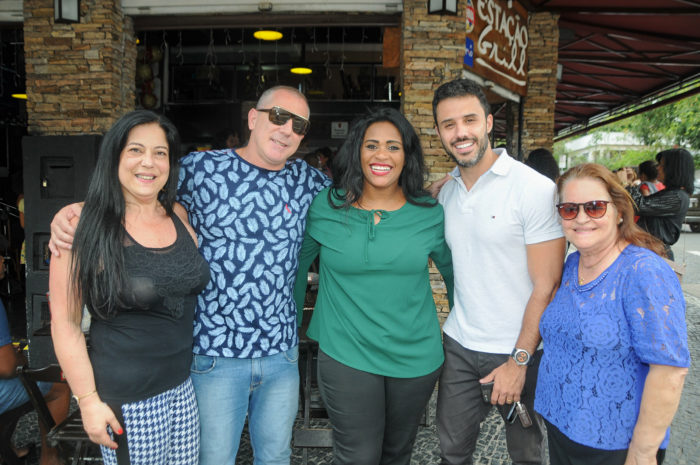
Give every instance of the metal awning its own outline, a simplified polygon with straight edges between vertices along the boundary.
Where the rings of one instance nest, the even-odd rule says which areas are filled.
[[[700,93],[700,0],[518,0],[531,12],[548,11],[560,14],[559,64],[562,73],[557,88],[555,111],[555,139],[565,138],[621,118],[695,94]],[[345,18],[329,25],[346,26],[347,18],[367,22],[367,15],[326,15],[324,21],[334,18]],[[142,28],[146,21],[151,28],[166,28],[156,17],[136,17],[137,27]],[[396,23],[401,3],[391,0],[392,14],[378,15],[388,23]],[[183,28],[187,28],[187,17],[171,17],[171,21]],[[12,10],[12,3],[18,15],[21,11],[21,0],[5,0]],[[316,15],[307,13],[309,24],[321,20]],[[239,15],[238,19],[254,24],[247,15]],[[233,16],[222,15],[221,20],[229,21]],[[163,0],[149,0],[150,4],[158,4]],[[123,0],[127,6],[136,0]],[[314,0],[307,1],[314,5],[321,3]],[[0,7],[0,15],[6,8]],[[334,4],[343,2],[334,0]]]
[[[700,0],[526,0],[522,3],[531,11],[547,11],[559,13],[560,36],[558,49],[561,78],[558,83],[555,110],[555,131],[557,139],[565,138],[593,128],[700,92]]]

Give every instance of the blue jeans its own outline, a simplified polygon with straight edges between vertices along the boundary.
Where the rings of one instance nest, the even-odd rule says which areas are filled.
[[[234,465],[242,431],[247,415],[255,465],[286,465],[290,464],[292,431],[298,408],[299,387],[298,358],[298,346],[284,352],[262,358],[242,359],[194,355],[191,370],[191,377],[194,385],[200,416],[200,465]]]
[[[19,378],[12,378],[10,379],[0,379],[0,414],[15,408],[29,401],[29,397]],[[53,383],[40,381],[36,383],[44,396],[51,390]]]

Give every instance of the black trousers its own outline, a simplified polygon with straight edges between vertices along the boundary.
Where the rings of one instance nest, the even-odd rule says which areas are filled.
[[[448,336],[444,334],[445,361],[439,384],[437,407],[437,427],[441,450],[441,465],[471,465],[480,430],[480,425],[492,408],[492,404],[483,402],[479,380],[508,360],[509,354],[494,354],[473,351],[465,348]],[[523,428],[519,419],[512,423],[505,422],[507,448],[514,465],[538,465],[544,463],[545,455],[544,439],[546,434],[543,419],[534,410],[534,398],[538,367],[543,352],[539,350],[533,354],[535,364],[527,368],[525,385],[521,397],[521,403],[527,408],[533,423],[530,428]],[[504,420],[511,405],[497,406]]]
[[[334,360],[319,349],[318,362],[318,379],[320,392],[333,427],[334,453],[334,465],[409,465],[413,445],[420,420],[440,373],[441,367],[427,375],[414,378],[395,378],[378,375],[354,369]]]
[[[593,448],[575,442],[570,439],[556,427],[549,422],[545,420],[547,429],[550,463],[550,465],[624,465],[627,455],[628,449],[616,450],[605,450]],[[657,465],[662,465],[665,457],[665,449],[659,449],[657,453]]]

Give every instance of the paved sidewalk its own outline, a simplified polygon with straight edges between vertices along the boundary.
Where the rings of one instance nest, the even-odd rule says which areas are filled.
[[[683,394],[679,408],[671,427],[671,438],[664,465],[700,465],[700,439],[698,423],[700,408],[700,373],[697,368],[700,358],[700,296],[696,297],[688,288],[685,293],[687,304],[686,317],[692,365],[686,380]],[[506,446],[502,421],[494,409],[484,422],[474,458],[475,465],[511,465]],[[435,425],[420,428],[417,438],[411,463],[413,465],[430,465],[439,463],[439,450]],[[310,450],[308,464],[313,465],[332,465],[332,457],[330,451],[323,449]],[[246,465],[253,464],[249,445],[243,444],[236,465]],[[301,465],[301,451],[295,449],[291,465]],[[434,416],[435,408],[435,395],[431,401],[430,412]],[[319,427],[328,426],[319,421]]]
[[[700,465],[700,440],[698,422],[700,407],[700,374],[697,369],[700,358],[700,293],[693,292],[689,286],[684,286],[687,303],[687,316],[689,343],[693,365],[686,380],[685,386],[679,409],[673,421],[671,439],[664,465]],[[504,437],[502,422],[494,409],[489,417],[484,421],[474,460],[476,465],[510,465]],[[421,427],[418,434],[411,465],[430,465],[439,463],[439,452],[435,425]],[[15,439],[16,444],[39,443],[38,433],[35,415],[31,414],[21,420]],[[330,449],[310,449],[308,464],[313,465],[332,465],[332,456]],[[242,440],[237,465],[252,465],[252,453],[247,435]],[[291,465],[302,465],[302,450],[294,449]],[[315,420],[313,427],[329,427],[327,422]],[[430,415],[434,417],[435,407],[435,395],[430,404]],[[35,460],[26,465],[37,465]]]

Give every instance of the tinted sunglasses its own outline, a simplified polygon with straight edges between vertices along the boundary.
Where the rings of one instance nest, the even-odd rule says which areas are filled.
[[[288,111],[278,106],[274,106],[269,109],[255,109],[260,112],[267,112],[269,117],[269,121],[275,125],[281,126],[287,123],[292,118],[292,128],[293,132],[303,137],[307,133],[310,126],[310,123],[308,119]]]
[[[567,220],[572,220],[578,216],[579,211],[579,207],[582,207],[586,214],[591,218],[598,219],[604,216],[607,210],[607,205],[611,201],[598,200],[594,200],[583,203],[574,203],[570,202],[560,203],[556,205],[558,212],[562,219]]]

